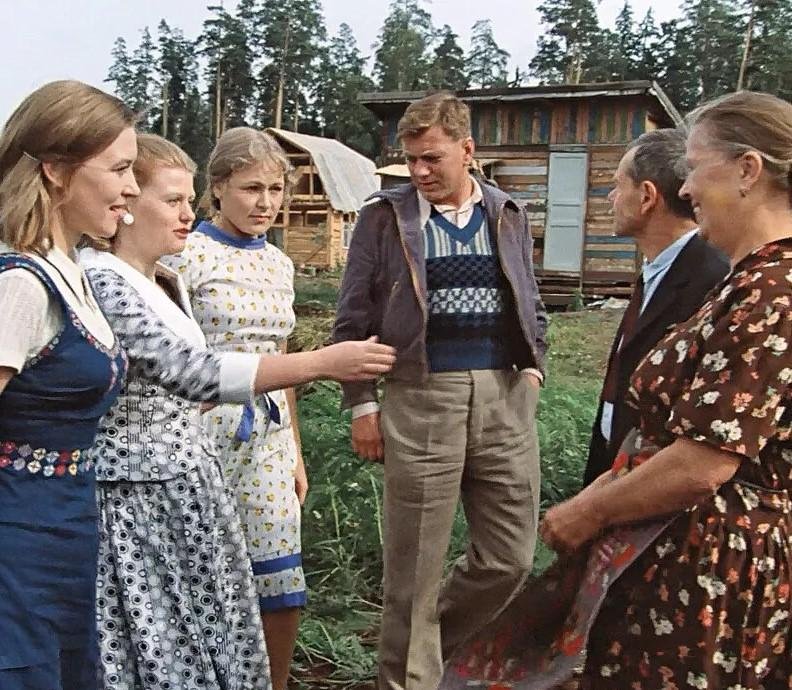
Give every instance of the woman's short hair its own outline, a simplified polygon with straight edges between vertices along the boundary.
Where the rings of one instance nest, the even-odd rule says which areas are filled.
[[[158,135],[150,133],[138,132],[137,137],[138,155],[133,167],[134,174],[138,185],[142,188],[148,184],[156,168],[161,167],[182,169],[194,175],[197,169],[196,164],[185,151],[172,142]]]
[[[740,91],[707,102],[692,112],[687,119],[688,126],[703,125],[710,144],[728,154],[738,156],[748,151],[754,151],[762,157],[766,171],[777,187],[788,192],[792,204],[792,104],[775,96],[762,92]]]
[[[679,197],[679,192],[685,180],[686,174],[684,163],[686,148],[686,135],[682,130],[674,128],[666,128],[649,131],[643,134],[628,146],[627,151],[634,151],[632,160],[626,171],[636,185],[648,180],[654,184],[669,210],[679,218],[694,220],[695,215],[690,201]]]
[[[70,168],[69,175],[82,163],[104,151],[125,129],[135,125],[137,114],[119,99],[96,88],[78,81],[62,80],[46,84],[27,96],[8,119],[0,136],[0,238],[17,251],[45,252],[51,247],[53,218],[56,208],[42,169],[42,163],[62,163]]]
[[[414,137],[419,136],[433,126],[440,126],[444,133],[455,141],[460,141],[471,137],[471,117],[469,107],[455,95],[446,91],[440,91],[412,103],[408,106],[397,127],[397,136],[400,141],[407,137]]]
[[[248,127],[235,127],[225,131],[218,140],[209,157],[206,173],[206,186],[200,202],[200,208],[210,215],[215,215],[221,210],[219,201],[214,194],[214,186],[226,181],[236,172],[255,165],[264,164],[281,170],[284,178],[284,201],[288,200],[297,178],[294,168],[280,144],[270,135],[262,131]]]

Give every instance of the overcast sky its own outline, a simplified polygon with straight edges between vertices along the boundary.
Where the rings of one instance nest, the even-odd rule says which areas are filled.
[[[172,26],[181,28],[188,37],[196,37],[207,14],[207,0],[23,0],[0,0],[0,26],[4,26],[3,49],[0,53],[0,121],[4,122],[23,97],[38,86],[53,79],[76,78],[102,87],[110,62],[110,51],[116,37],[123,36],[130,46],[136,45],[142,28],[148,25],[153,33],[162,17]],[[478,19],[491,18],[497,42],[512,55],[511,71],[516,65],[525,70],[534,51],[537,36],[541,33],[536,10],[539,0],[433,0],[426,5],[437,28],[448,23],[459,35],[463,47],[467,49],[471,25]],[[389,0],[323,0],[328,31],[333,34],[343,21],[350,25],[364,54],[369,54],[389,7]],[[631,0],[638,19],[652,6],[657,21],[678,15],[676,0]],[[599,7],[602,22],[611,26],[624,0],[602,0]],[[225,0],[225,7],[233,8],[235,0]]]

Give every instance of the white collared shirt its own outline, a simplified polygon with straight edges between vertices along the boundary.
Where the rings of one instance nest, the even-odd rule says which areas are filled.
[[[681,252],[698,232],[697,228],[684,234],[658,254],[652,262],[644,261],[642,272],[644,287],[642,302],[639,314],[643,314],[661,282],[671,268],[674,262]],[[609,442],[612,429],[614,410],[614,404],[605,400],[603,403],[600,424],[600,431],[604,439]]]
[[[6,324],[14,326],[0,329],[0,365],[19,371],[53,339],[63,326],[63,312],[59,302],[30,271],[21,268],[8,270],[0,274],[0,311],[6,318]],[[95,299],[82,269],[74,260],[61,250],[54,246],[44,258],[34,254],[27,254],[52,280],[69,306],[74,311],[85,327],[100,343],[109,348],[114,344],[114,335]],[[0,244],[0,252],[5,253],[12,251],[6,245]]]

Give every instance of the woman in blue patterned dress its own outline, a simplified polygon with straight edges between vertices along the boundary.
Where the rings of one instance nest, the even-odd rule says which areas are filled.
[[[270,687],[269,669],[249,558],[234,501],[226,493],[213,449],[201,426],[200,401],[248,403],[254,394],[316,377],[369,378],[392,359],[388,347],[359,342],[344,350],[335,347],[280,359],[248,353],[218,353],[207,349],[203,333],[193,318],[187,294],[177,275],[158,262],[163,255],[182,251],[194,217],[192,209],[194,163],[175,145],[153,134],[139,134],[135,174],[142,190],[132,207],[134,222],[118,231],[111,252],[88,250],[81,256],[99,301],[128,356],[130,373],[116,404],[101,421],[96,444],[100,538],[97,590],[102,688],[106,690],[153,690],[168,689],[265,690]]]
[[[94,602],[97,545],[95,477],[89,453],[99,420],[114,402],[125,376],[126,361],[75,260],[74,249],[84,235],[95,238],[112,237],[131,197],[139,193],[131,169],[137,150],[133,112],[117,99],[80,82],[66,81],[49,83],[28,96],[10,117],[0,138],[0,230],[5,247],[0,255],[0,312],[5,320],[0,335],[0,641],[0,689],[5,690],[89,690],[96,686],[96,644]]]

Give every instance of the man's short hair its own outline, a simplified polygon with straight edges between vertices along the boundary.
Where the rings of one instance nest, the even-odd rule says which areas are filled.
[[[446,135],[457,141],[471,137],[471,119],[469,107],[452,93],[446,91],[435,93],[410,104],[398,124],[397,134],[400,141],[407,137],[414,137],[419,136],[428,129],[436,125],[440,126]]]
[[[670,211],[680,218],[696,219],[690,202],[679,197],[679,191],[685,181],[686,169],[684,162],[686,147],[686,135],[682,130],[672,128],[654,130],[641,135],[628,146],[628,152],[634,149],[634,156],[631,164],[626,171],[636,184],[646,181],[652,182],[658,190]]]

